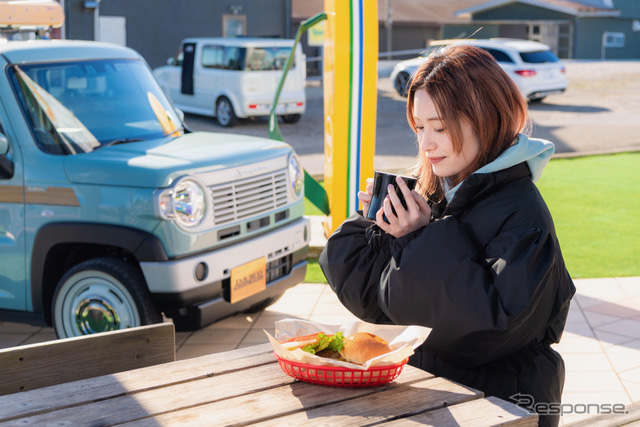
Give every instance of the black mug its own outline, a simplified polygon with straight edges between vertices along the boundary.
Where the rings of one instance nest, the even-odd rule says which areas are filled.
[[[367,214],[367,219],[375,220],[378,210],[382,207],[388,192],[388,185],[392,184],[404,208],[407,209],[406,201],[403,194],[399,188],[396,179],[397,176],[401,176],[404,181],[410,190],[414,189],[417,182],[416,178],[399,175],[380,171],[375,171],[374,176],[374,183],[372,196],[369,208]],[[392,206],[393,213],[396,214],[395,210]],[[388,222],[385,215],[384,220]]]

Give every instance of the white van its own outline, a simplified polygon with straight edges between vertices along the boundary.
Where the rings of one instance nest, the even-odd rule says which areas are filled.
[[[233,126],[239,118],[269,115],[274,97],[288,57],[294,45],[294,40],[269,38],[190,38],[182,41],[181,47],[175,58],[169,58],[168,65],[155,69],[154,74],[172,100],[175,106],[185,112],[216,117],[220,125],[227,127]],[[288,123],[298,122],[306,107],[305,87],[306,79],[306,67],[305,58],[299,45],[295,52],[294,61],[289,71],[275,113]]]

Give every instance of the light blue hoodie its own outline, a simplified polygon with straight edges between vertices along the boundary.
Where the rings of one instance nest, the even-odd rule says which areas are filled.
[[[535,183],[540,177],[544,168],[553,154],[555,149],[554,144],[546,140],[534,138],[530,138],[524,134],[520,134],[514,143],[492,162],[482,167],[474,173],[479,174],[485,174],[506,169],[526,161],[531,172],[532,176],[532,181]],[[448,203],[452,199],[455,193],[462,183],[450,189],[445,178],[445,196]]]

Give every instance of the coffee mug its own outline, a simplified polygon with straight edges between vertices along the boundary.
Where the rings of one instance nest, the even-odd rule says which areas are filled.
[[[406,201],[396,181],[396,176],[401,176],[404,181],[410,190],[414,189],[417,182],[416,178],[410,177],[379,171],[375,171],[374,176],[374,183],[372,196],[369,208],[367,214],[367,219],[375,220],[378,210],[382,207],[388,192],[388,185],[392,184],[404,208],[407,209]],[[392,206],[393,213],[396,214],[395,210]],[[384,220],[388,222],[385,215]]]

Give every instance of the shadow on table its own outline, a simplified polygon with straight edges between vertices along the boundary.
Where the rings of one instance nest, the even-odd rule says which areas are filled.
[[[291,421],[300,422],[313,419],[316,424],[324,418],[338,424],[355,423],[372,423],[405,418],[419,413],[436,410],[483,398],[482,393],[478,391],[452,382],[444,378],[434,377],[402,383],[404,371],[396,381],[382,386],[354,388],[327,387],[299,382],[290,385],[293,395],[299,399],[303,407],[310,405],[318,405],[319,395],[322,395],[323,403],[319,406],[302,413],[294,414]]]

